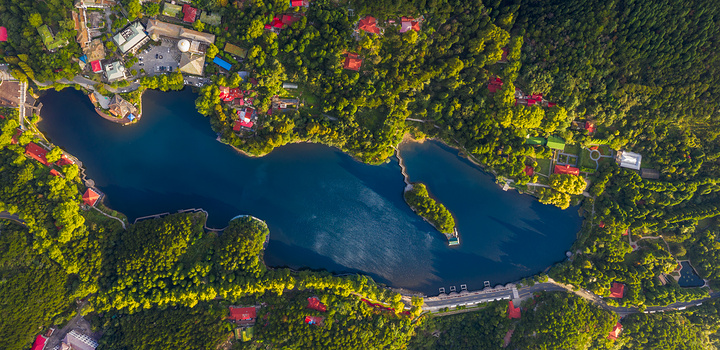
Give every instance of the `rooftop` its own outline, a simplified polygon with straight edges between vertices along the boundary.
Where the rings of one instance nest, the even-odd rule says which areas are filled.
[[[376,34],[380,34],[380,30],[377,26],[377,21],[374,17],[370,16],[366,16],[358,22],[358,29],[362,30],[366,32]]]
[[[105,65],[105,72],[107,78],[109,82],[125,79],[125,68],[120,61],[116,61]]]
[[[188,52],[183,52],[179,64],[179,68],[181,72],[194,75],[202,76],[205,62],[205,55]]]
[[[621,283],[613,282],[613,283],[610,290],[610,297],[613,298],[622,298],[624,295],[624,289],[625,285]]]
[[[511,300],[508,305],[508,318],[513,319],[520,319],[521,317],[521,311],[520,307],[514,307],[513,301]]]
[[[14,81],[0,80],[0,107],[18,108],[21,96],[21,90],[19,81]]]
[[[184,4],[182,7],[183,15],[184,13],[183,21],[187,23],[194,23],[197,16],[197,9],[193,7],[188,4]]]
[[[46,158],[47,150],[33,142],[30,142],[25,149],[25,154],[30,157],[36,160],[45,165],[49,164]]]
[[[84,203],[90,206],[94,206],[99,198],[100,197],[98,193],[91,188],[88,188],[82,197]]]
[[[621,167],[637,170],[640,170],[642,157],[640,154],[627,151],[621,151],[617,153],[616,160]]]
[[[123,54],[134,49],[138,46],[142,44],[147,38],[143,25],[139,22],[134,22],[124,29],[119,32],[113,36],[113,40],[119,49]]]
[[[359,71],[361,67],[363,60],[359,58],[356,54],[348,54],[344,62],[343,67],[345,69],[357,71]]]
[[[256,318],[256,307],[238,307],[230,306],[229,308],[230,314],[227,319],[239,321],[251,320]]]
[[[555,165],[554,170],[554,174],[567,174],[579,176],[579,174],[580,170],[578,168],[570,166],[571,165]]]

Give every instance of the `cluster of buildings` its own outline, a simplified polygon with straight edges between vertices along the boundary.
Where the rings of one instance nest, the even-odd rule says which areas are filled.
[[[383,30],[378,25],[377,19],[368,15],[359,20],[357,24],[356,23],[355,34],[356,38],[359,38],[359,34],[362,32],[375,35],[382,35]],[[402,17],[399,21],[400,25],[399,33],[404,33],[410,31],[420,31],[420,25],[424,18],[417,19],[409,17]],[[355,71],[359,71],[364,60],[356,53],[345,53],[345,59],[343,63],[343,69]],[[387,24],[397,24],[396,20],[390,20]]]
[[[179,69],[182,73],[201,76],[202,77],[205,63],[205,53],[210,44],[214,43],[215,39],[215,35],[201,32],[186,28],[182,26],[165,22],[155,19],[149,19],[147,25],[147,31],[151,39],[155,41],[161,40],[174,43],[177,48],[180,52]]]

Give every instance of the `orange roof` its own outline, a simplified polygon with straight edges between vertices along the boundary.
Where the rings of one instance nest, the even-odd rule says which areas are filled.
[[[526,166],[524,170],[527,176],[533,176],[534,174],[534,168],[531,166]]]
[[[197,9],[192,7],[188,4],[184,4],[182,8],[182,11],[184,15],[183,20],[185,22],[189,23],[193,23],[195,20],[197,16]]]
[[[99,198],[99,194],[92,189],[88,188],[82,197],[84,203],[90,206],[94,206]]]
[[[377,26],[377,22],[375,18],[371,16],[366,16],[366,17],[360,20],[358,24],[358,28],[369,33],[378,34],[380,33],[380,29]]]
[[[607,338],[612,340],[616,340],[622,331],[623,328],[620,322],[618,322],[613,328],[611,332],[609,333]]]
[[[521,311],[520,307],[514,307],[513,302],[514,301],[510,301],[508,305],[508,318],[513,319],[520,319],[521,317]]]
[[[322,303],[320,301],[317,297],[311,297],[307,299],[308,301],[308,308],[323,312],[327,311],[326,310],[326,306]]]
[[[50,172],[51,175],[58,177],[62,176],[61,175],[57,170],[53,169],[51,169]]]
[[[19,138],[22,134],[23,133],[22,129],[18,128],[17,130],[16,128],[16,132],[14,135],[11,140],[11,143],[14,145],[18,143],[19,139]]]
[[[614,282],[611,287],[610,292],[611,292],[610,297],[615,298],[622,298],[624,295],[624,284],[620,283]]]
[[[32,142],[27,145],[25,150],[25,154],[38,161],[45,165],[48,165],[48,162],[46,158],[47,150]]]
[[[554,170],[554,174],[569,174],[578,176],[579,174],[579,169],[568,165],[555,165]]]
[[[359,70],[362,64],[363,60],[358,58],[352,57],[350,55],[345,59],[343,68],[356,71],[360,71]]]

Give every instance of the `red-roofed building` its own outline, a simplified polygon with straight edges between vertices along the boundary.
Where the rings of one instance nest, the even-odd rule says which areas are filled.
[[[534,105],[538,102],[536,100],[532,99],[527,99],[527,104],[530,106]]]
[[[622,331],[623,328],[619,321],[613,328],[608,335],[607,339],[613,340],[617,340],[617,339]]]
[[[590,134],[591,133],[595,132],[596,128],[594,123],[589,121],[586,121],[584,126],[586,131],[587,130]]]
[[[233,128],[234,131],[240,131],[242,127],[250,129],[254,124],[251,119],[254,113],[254,108],[246,108],[245,109],[236,111],[239,119],[237,120]]]
[[[22,134],[23,133],[22,129],[18,128],[17,130],[16,128],[16,132],[14,135],[11,140],[11,143],[14,145],[18,143],[19,139],[19,138]]]
[[[604,221],[601,221],[598,226],[601,228],[604,228],[605,226],[605,225]]]
[[[556,103],[549,102],[548,105],[548,107],[552,107],[551,108],[556,106]]]
[[[251,320],[256,318],[256,307],[229,307],[230,314],[228,318],[229,319],[237,321],[244,321]]]
[[[197,16],[197,9],[192,7],[188,4],[184,4],[182,8],[182,11],[184,15],[183,20],[184,22],[191,23],[195,22],[195,20]]]
[[[626,229],[622,235],[625,236],[627,236],[629,233],[629,229]]]
[[[415,18],[406,17],[402,17],[401,20],[401,24],[400,33],[404,33],[411,30],[418,31],[420,30],[420,22],[414,19]]]
[[[508,318],[513,319],[520,319],[521,317],[521,311],[520,307],[514,307],[513,302],[514,301],[509,301],[508,310]]]
[[[308,6],[308,2],[305,0],[291,0],[290,3],[291,7],[297,7]]]
[[[380,30],[377,26],[377,21],[374,17],[370,16],[366,16],[366,17],[360,20],[358,24],[358,29],[362,30],[366,32],[376,34],[380,34]]]
[[[326,306],[320,302],[320,300],[316,297],[311,297],[307,299],[308,301],[308,308],[319,311],[324,312],[326,311]]]
[[[238,89],[240,88],[235,88],[231,89],[228,87],[221,87],[219,88],[220,92],[219,97],[225,102],[230,102],[236,99],[243,98],[243,95],[242,90]]]
[[[509,51],[507,47],[503,47],[502,50],[502,52],[501,61],[506,62]]]
[[[6,27],[2,26],[0,26],[0,42],[6,42],[7,40],[7,31]]]
[[[624,285],[625,284],[614,282],[613,283],[610,290],[610,297],[613,298],[622,298],[624,295]]]
[[[96,60],[91,62],[91,67],[93,72],[95,73],[99,73],[103,71],[102,65],[100,60]]]
[[[360,57],[356,54],[348,54],[344,62],[343,68],[346,69],[351,70],[358,71],[361,67],[363,60],[359,58]]]
[[[290,26],[294,23],[300,20],[300,17],[293,16],[289,15],[283,15],[281,19],[282,23],[286,24],[286,25]]]
[[[32,142],[26,146],[25,153],[28,156],[40,162],[45,165],[49,164],[46,158],[47,150],[36,144]]]
[[[94,206],[99,198],[100,197],[98,193],[91,188],[88,188],[82,197],[84,203],[90,206]]]
[[[498,77],[494,77],[496,78],[491,78],[489,84],[488,83],[488,88],[491,93],[494,93],[501,89],[502,85],[504,84],[502,80]]]
[[[63,154],[60,159],[55,164],[62,167],[62,166],[74,164],[74,162],[68,158],[65,154]]]
[[[534,168],[531,166],[526,166],[524,170],[525,174],[528,176],[533,176],[534,174]]]
[[[46,344],[47,338],[41,335],[37,335],[37,336],[31,348],[31,350],[43,350]]]
[[[61,175],[57,170],[53,169],[51,169],[50,172],[51,175],[58,177],[62,176]]]
[[[579,174],[580,170],[578,168],[567,165],[555,165],[554,170],[554,174],[567,174],[579,176]]]
[[[306,316],[304,320],[305,323],[308,324],[313,325],[317,325],[319,324],[323,321],[323,317],[315,316]]]

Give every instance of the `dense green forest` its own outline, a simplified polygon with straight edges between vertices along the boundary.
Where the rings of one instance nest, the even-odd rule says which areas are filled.
[[[214,83],[200,89],[196,105],[225,142],[257,156],[289,142],[312,141],[338,147],[367,163],[385,162],[406,132],[421,133],[455,146],[502,178],[512,178],[519,188],[537,180],[550,187],[535,192],[541,202],[567,208],[581,198],[580,212],[587,216],[571,258],[549,271],[551,278],[607,297],[612,282],[625,283],[625,297],[605,300],[608,304],[644,307],[707,297],[709,288],[681,288],[675,280],[678,260],[689,259],[713,289],[720,287],[720,211],[719,82],[720,8],[713,1],[487,0],[344,1],[314,0],[309,8],[290,8],[287,0],[226,1],[192,0],[194,6],[223,15],[222,27],[194,25],[218,36],[207,57],[217,54],[233,64],[232,73],[248,70],[253,82],[219,74],[215,65],[206,68]],[[507,329],[514,329],[513,344],[522,349],[591,348],[703,349],[718,345],[719,303],[714,299],[685,312],[629,315],[622,321],[626,329],[615,344],[605,338],[617,317],[572,296],[544,293],[525,303],[521,321],[507,321],[503,301],[475,313],[417,320],[419,335],[410,341],[418,308],[404,316],[401,297],[363,276],[335,277],[328,273],[267,268],[261,260],[267,226],[248,217],[233,220],[221,235],[203,230],[203,214],[176,214],[122,228],[118,222],[80,207],[83,186],[76,165],[52,166],[61,176],[51,176],[48,168],[23,155],[26,144],[40,141],[27,132],[12,142],[18,126],[16,111],[2,109],[0,144],[0,209],[18,215],[27,226],[0,222],[0,277],[2,349],[26,348],[38,330],[71,317],[73,300],[90,298],[84,312],[101,312],[95,324],[106,332],[105,348],[175,348],[184,342],[199,348],[213,348],[230,333],[224,319],[226,303],[270,303],[254,341],[236,347],[335,348],[498,348]],[[79,71],[73,60],[81,54],[72,22],[70,0],[40,2],[0,0],[0,25],[8,28],[8,41],[0,43],[0,54],[16,79],[51,82],[75,76]],[[642,178],[639,173],[606,161],[582,177],[571,175],[527,176],[524,169],[552,156],[549,146],[524,144],[528,136],[560,136],[572,147],[602,144],[643,154],[643,167],[659,171],[659,179]],[[220,86],[248,89],[260,116],[254,130],[233,132],[234,110],[219,101]],[[455,226],[447,210],[430,199],[426,190],[412,200],[443,233]],[[311,314],[302,303],[310,295],[318,295],[329,308],[322,325],[305,325],[300,317]],[[180,74],[142,79],[143,86],[165,90],[182,88]],[[288,13],[298,16],[298,21],[277,33],[262,29],[273,17]],[[515,104],[516,87],[525,94],[541,94],[556,107]],[[376,16],[383,33],[376,35],[354,30],[355,23],[366,15]],[[131,19],[159,12],[157,7],[123,0]],[[299,110],[272,111],[273,97],[299,97]],[[399,16],[423,17],[420,31],[399,32]],[[244,61],[220,50],[228,42],[248,50]],[[347,54],[358,54],[363,61],[359,71],[342,69]],[[372,310],[359,297],[381,302],[395,311]],[[504,82],[496,92],[488,90],[488,82],[497,78]],[[282,89],[283,82],[298,83],[297,92]],[[597,126],[594,132],[578,126],[587,121]],[[177,331],[191,327],[204,330],[201,334]]]
[[[413,183],[411,189],[405,191],[404,196],[405,200],[418,215],[426,219],[441,232],[450,234],[454,232],[455,228],[455,221],[451,214],[444,205],[432,198],[429,194],[425,185],[421,183]]]

